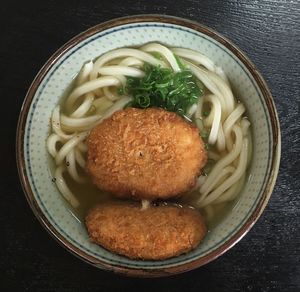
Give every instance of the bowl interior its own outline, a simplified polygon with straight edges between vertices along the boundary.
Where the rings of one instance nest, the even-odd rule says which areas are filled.
[[[50,68],[39,84],[29,108],[25,127],[24,142],[24,150],[25,170],[33,195],[33,199],[43,215],[61,237],[61,241],[70,243],[77,248],[81,255],[100,260],[104,263],[124,267],[150,269],[165,268],[183,264],[208,255],[234,236],[252,214],[260,200],[266,185],[271,166],[273,137],[271,123],[266,103],[260,90],[250,72],[231,50],[211,37],[195,30],[180,25],[155,22],[144,22],[116,26],[94,34],[83,40],[59,56],[57,60]],[[82,223],[77,220],[69,206],[61,196],[52,180],[48,164],[49,159],[45,144],[46,139],[49,133],[49,120],[51,113],[61,96],[81,67],[83,63],[115,48],[127,46],[137,46],[153,41],[157,41],[170,46],[190,48],[208,56],[224,69],[238,97],[247,106],[247,114],[252,124],[253,146],[253,157],[249,172],[249,177],[238,200],[233,209],[220,224],[211,231],[200,246],[190,253],[163,261],[136,261],[111,253],[100,247],[89,242],[87,233]]]

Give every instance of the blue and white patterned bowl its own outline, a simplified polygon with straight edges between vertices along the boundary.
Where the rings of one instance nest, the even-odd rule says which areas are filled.
[[[214,31],[197,23],[173,17],[144,15],[117,19],[96,26],[72,39],[52,56],[37,75],[27,94],[20,115],[17,136],[17,159],[20,178],[30,206],[44,227],[67,249],[84,260],[100,268],[136,276],[162,276],[186,271],[201,266],[221,255],[243,237],[256,221],[265,207],[270,197],[277,175],[280,157],[280,130],[276,110],[270,93],[265,82],[254,66],[237,47]],[[83,223],[78,222],[51,180],[48,164],[48,156],[45,143],[50,128],[49,119],[52,111],[70,82],[80,69],[83,63],[113,49],[120,47],[141,45],[152,41],[158,41],[169,46],[184,47],[199,51],[215,61],[217,65],[223,67],[233,87],[247,108],[247,114],[252,124],[253,143],[254,145],[252,162],[250,168],[250,175],[237,203],[224,220],[209,233],[202,244],[192,252],[163,261],[144,261],[132,260],[112,253],[90,242]]]

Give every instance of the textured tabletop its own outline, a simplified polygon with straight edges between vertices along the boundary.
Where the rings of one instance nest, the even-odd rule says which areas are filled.
[[[219,1],[177,0],[148,0],[123,1],[117,0],[79,1],[20,1],[10,0],[1,2],[0,9],[1,37],[0,54],[1,137],[0,224],[2,230],[0,256],[0,291],[198,291],[300,291],[300,136],[299,132],[300,122],[300,61],[300,2],[296,0],[285,1],[273,0],[266,1],[228,0]],[[282,140],[282,156],[279,176],[271,200],[262,216],[248,234],[234,247],[220,258],[201,268],[187,273],[167,278],[155,279],[138,279],[128,278],[99,270],[81,261],[62,248],[45,231],[34,216],[26,201],[19,182],[15,160],[15,134],[18,115],[26,92],[35,75],[50,55],[72,37],[86,29],[101,22],[120,16],[147,13],[166,14],[188,18],[204,24],[216,30],[231,40],[246,53],[255,64],[266,80],[272,92],[281,122]]]

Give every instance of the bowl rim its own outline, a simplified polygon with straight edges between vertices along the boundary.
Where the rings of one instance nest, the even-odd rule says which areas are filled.
[[[279,121],[272,95],[265,81],[255,66],[242,51],[226,38],[217,32],[210,28],[197,22],[177,17],[165,15],[148,14],[146,15],[134,15],[114,19],[98,24],[75,36],[56,51],[47,61],[36,75],[27,92],[20,111],[17,128],[16,139],[16,157],[19,176],[23,191],[28,202],[33,212],[39,221],[52,237],[56,239],[64,248],[82,260],[96,267],[135,277],[158,277],[171,275],[185,272],[197,268],[210,262],[222,255],[244,237],[261,215],[269,200],[275,184],[279,168],[281,149],[281,141]],[[27,116],[29,110],[36,91],[47,73],[60,57],[72,48],[87,38],[95,34],[108,29],[122,25],[138,23],[142,22],[157,22],[183,26],[207,35],[223,45],[235,55],[245,66],[251,74],[259,88],[266,103],[272,127],[273,143],[272,147],[273,155],[267,182],[260,200],[250,216],[235,234],[216,249],[205,256],[195,259],[188,263],[181,264],[171,267],[155,269],[132,268],[113,265],[107,263],[86,253],[72,244],[57,231],[51,224],[41,210],[36,201],[26,173],[24,150],[24,139]]]

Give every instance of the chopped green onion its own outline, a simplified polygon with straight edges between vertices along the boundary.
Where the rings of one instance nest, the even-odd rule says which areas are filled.
[[[143,78],[127,77],[127,82],[125,88],[120,90],[120,94],[127,94],[131,95],[133,99],[131,103],[132,107],[142,108],[153,107],[160,107],[166,110],[176,112],[181,115],[185,115],[190,107],[197,102],[199,97],[203,95],[203,87],[199,86],[199,82],[189,70],[183,67],[182,71],[174,73],[171,69],[152,66],[146,63],[144,67],[145,76]],[[177,64],[180,66],[183,64],[179,63]],[[177,62],[180,62],[177,57]]]

